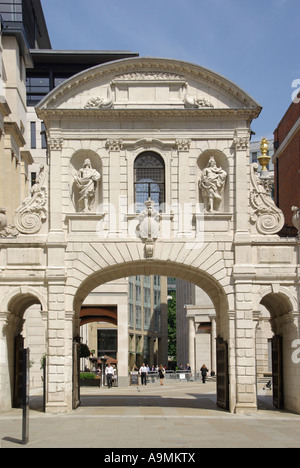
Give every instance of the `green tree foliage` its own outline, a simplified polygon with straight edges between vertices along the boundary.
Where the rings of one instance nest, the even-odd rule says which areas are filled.
[[[168,353],[169,357],[172,357],[176,362],[177,350],[176,327],[176,293],[177,292],[173,291],[169,294],[173,298],[168,300]]]
[[[90,351],[87,345],[82,343],[80,345],[80,357],[83,358],[89,358],[90,356]]]

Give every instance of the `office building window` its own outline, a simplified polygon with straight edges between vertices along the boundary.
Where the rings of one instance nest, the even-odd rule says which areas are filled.
[[[117,355],[117,330],[115,329],[98,329],[98,357],[102,356],[103,355],[107,355],[115,359],[116,359]]]
[[[31,175],[31,186],[35,185],[36,183],[37,178],[37,174],[36,172],[32,172]]]
[[[31,122],[30,125],[30,131],[31,145],[31,149],[36,149],[36,122]]]
[[[27,106],[36,106],[50,91],[50,80],[49,76],[27,76],[26,80],[27,100]]]

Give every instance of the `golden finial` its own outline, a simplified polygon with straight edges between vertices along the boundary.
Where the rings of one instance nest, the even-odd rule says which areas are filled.
[[[261,147],[260,145],[261,151],[261,156],[257,158],[262,167],[262,171],[267,171],[267,167],[271,158],[271,157],[267,155],[269,149],[269,145],[267,139],[265,138],[264,137],[261,141]]]

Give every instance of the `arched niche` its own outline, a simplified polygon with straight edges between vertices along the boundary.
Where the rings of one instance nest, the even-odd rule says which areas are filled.
[[[69,180],[70,194],[70,199],[71,201],[70,206],[71,212],[80,212],[79,195],[79,191],[77,187],[75,182],[74,177],[84,165],[84,163],[87,159],[90,160],[92,168],[98,172],[101,176],[100,180],[96,184],[96,188],[95,197],[91,211],[96,213],[97,207],[103,202],[102,175],[103,177],[102,162],[100,156],[92,150],[87,150],[83,149],[78,151],[74,154],[70,160]]]
[[[217,168],[220,168],[227,173],[226,183],[222,195],[222,200],[219,202],[216,201],[214,207],[215,207],[214,212],[218,212],[222,213],[230,211],[230,199],[229,195],[230,189],[230,183],[229,162],[227,158],[223,152],[219,150],[213,149],[204,151],[198,158],[197,163],[197,181],[198,199],[199,203],[206,204],[203,196],[202,191],[199,186],[199,183],[202,177],[203,172],[207,167],[212,156],[215,160]]]

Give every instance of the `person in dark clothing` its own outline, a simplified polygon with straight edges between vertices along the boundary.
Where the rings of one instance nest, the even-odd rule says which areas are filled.
[[[209,371],[206,366],[204,363],[200,370],[202,377],[202,381],[205,385],[206,382],[207,374]]]

